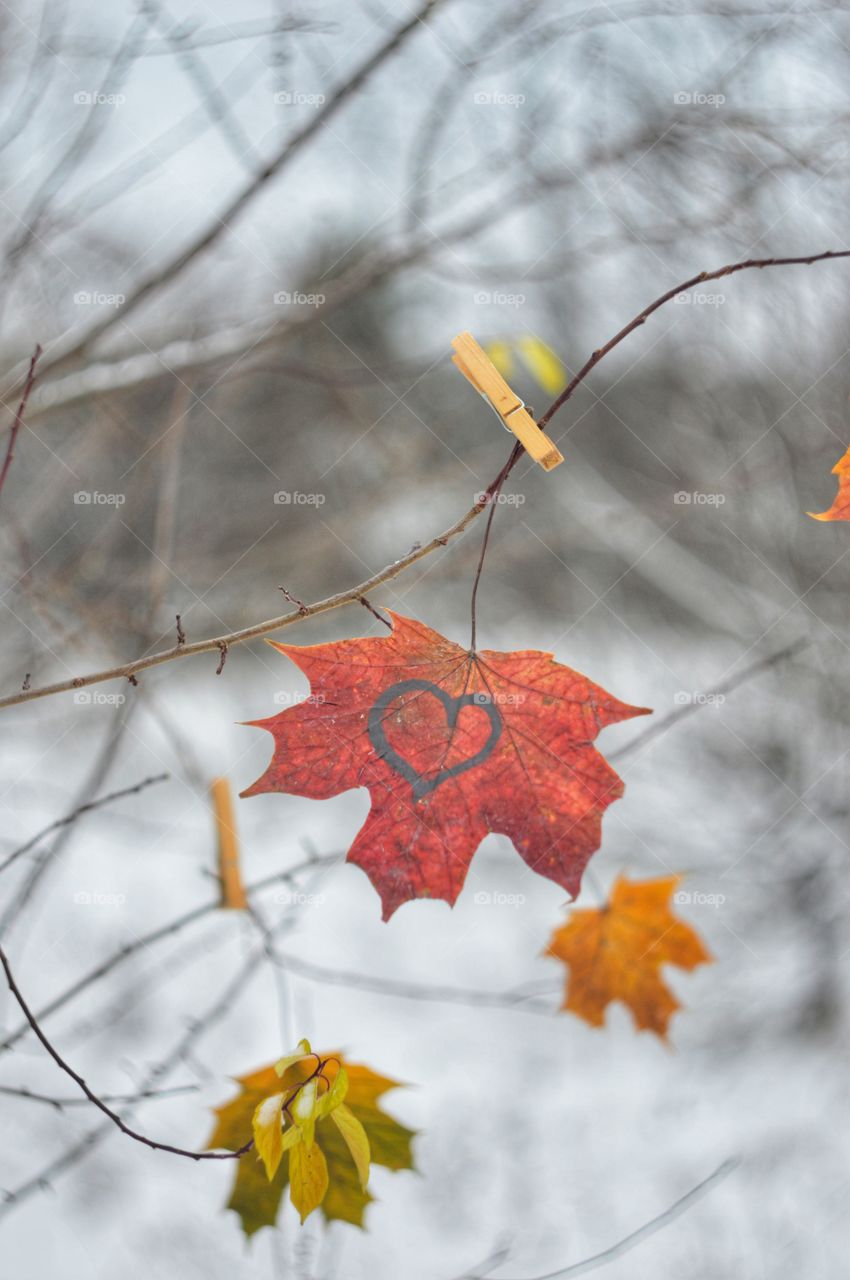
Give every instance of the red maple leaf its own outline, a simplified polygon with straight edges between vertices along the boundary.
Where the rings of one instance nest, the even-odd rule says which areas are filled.
[[[624,790],[622,781],[591,744],[605,726],[648,712],[617,700],[582,675],[538,651],[467,651],[419,622],[387,611],[394,625],[391,635],[303,647],[273,644],[309,677],[312,692],[304,702],[266,720],[249,722],[273,733],[275,748],[269,769],[243,796],[275,791],[323,800],[360,786],[369,788],[373,806],[347,857],[369,875],[381,896],[386,920],[404,902],[417,896],[456,901],[477,846],[490,831],[507,835],[530,867],[576,896],[585,866],[600,844],[602,813]]]

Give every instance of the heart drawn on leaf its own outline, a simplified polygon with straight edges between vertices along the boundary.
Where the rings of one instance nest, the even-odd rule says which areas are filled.
[[[491,753],[502,732],[502,719],[492,701],[483,693],[467,693],[454,697],[432,682],[420,679],[411,679],[396,683],[385,689],[370,709],[368,719],[368,734],[377,754],[411,784],[414,798],[418,800],[436,789],[442,783],[484,762]],[[419,692],[439,698],[444,708],[449,729],[455,730],[460,712],[466,706],[473,706],[486,713],[491,725],[489,736],[483,747],[470,757],[450,767],[441,769],[431,777],[424,776],[390,744],[385,731],[385,720],[391,704],[409,692]]]

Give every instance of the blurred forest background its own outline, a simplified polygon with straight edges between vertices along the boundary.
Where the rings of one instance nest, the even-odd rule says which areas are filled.
[[[417,1087],[389,1095],[388,1110],[416,1129],[420,1175],[375,1171],[366,1231],[286,1217],[247,1246],[225,1203],[233,1169],[172,1159],[132,1144],[78,1101],[60,1110],[15,1094],[22,1087],[61,1099],[74,1092],[29,1034],[0,1055],[4,1130],[1,1280],[91,1277],[388,1277],[537,1277],[599,1252],[662,1210],[732,1154],[742,1166],[697,1207],[605,1271],[613,1279],[831,1280],[845,1273],[848,1238],[848,767],[850,546],[844,526],[809,521],[836,493],[830,470],[850,441],[850,266],[843,262],[745,272],[665,307],[599,366],[549,427],[567,462],[550,476],[522,460],[497,515],[478,605],[483,647],[547,649],[623,699],[679,718],[629,751],[651,721],[609,729],[598,745],[627,781],[626,797],[611,808],[582,902],[595,903],[617,874],[687,873],[681,912],[702,934],[718,963],[669,980],[686,1007],[673,1022],[673,1050],[637,1033],[620,1007],[597,1032],[557,1010],[563,971],[540,954],[566,903],[498,837],[481,847],[458,905],[411,903],[383,926],[376,893],[342,858],[369,806],[362,790],[323,804],[271,795],[237,804],[247,881],[305,863],[295,896],[278,882],[253,897],[257,915],[212,912],[148,945],[147,934],[215,897],[216,851],[208,784],[222,774],[240,791],[266,767],[268,738],[239,723],[269,715],[306,687],[295,669],[261,642],[232,649],[219,677],[213,654],[1,712],[0,854],[4,857],[81,803],[166,772],[168,779],[53,832],[3,871],[0,929],[25,993],[39,1010],[126,945],[133,956],[64,1000],[44,1023],[73,1064],[103,1094],[180,1088],[131,1107],[138,1128],[198,1148],[235,1076],[268,1062],[303,1035]],[[307,602],[352,586],[455,521],[506,460],[510,439],[449,361],[451,337],[467,328],[483,343],[545,341],[571,371],[656,296],[697,272],[745,258],[815,253],[847,245],[850,3],[732,0],[445,0],[427,5],[149,0],[10,2],[1,12],[0,195],[4,435],[35,343],[46,349],[0,504],[0,693],[77,675],[173,644],[176,613],[193,641],[285,612],[280,585]],[[375,594],[371,602],[413,615],[464,643],[482,523]],[[294,643],[379,632],[379,623],[356,605],[289,631]],[[539,414],[553,397],[518,363],[512,381]],[[21,1020],[5,989],[0,998],[4,1042]]]

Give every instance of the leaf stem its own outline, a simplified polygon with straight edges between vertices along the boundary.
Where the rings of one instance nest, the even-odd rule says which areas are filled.
[[[514,445],[507,462],[484,494],[490,508],[488,512],[481,549],[473,584],[471,596],[471,627],[470,650],[473,654],[476,649],[477,617],[476,613],[477,595],[492,526],[500,492],[504,483],[523,451],[522,445],[517,441]]]

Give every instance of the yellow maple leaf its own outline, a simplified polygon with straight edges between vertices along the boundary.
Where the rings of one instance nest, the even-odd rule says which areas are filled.
[[[572,910],[567,922],[553,933],[546,954],[563,962],[570,970],[562,1009],[575,1013],[593,1026],[603,1026],[606,1007],[614,1000],[620,1000],[631,1010],[637,1028],[650,1030],[665,1040],[670,1017],[681,1006],[661,977],[661,965],[672,964],[689,971],[713,959],[694,930],[670,911],[670,898],[682,878],[673,876],[635,883],[622,876],[614,883],[608,903],[603,908]]]
[[[238,1150],[254,1132],[256,1149],[240,1158],[228,1206],[239,1215],[244,1233],[250,1237],[263,1226],[274,1226],[286,1188],[303,1219],[317,1206],[326,1220],[340,1219],[362,1227],[365,1207],[374,1198],[365,1188],[370,1162],[393,1170],[413,1168],[411,1141],[415,1135],[378,1106],[381,1095],[398,1086],[396,1081],[377,1074],[364,1065],[347,1063],[340,1054],[313,1054],[306,1042],[301,1042],[296,1053],[280,1060],[281,1074],[271,1065],[237,1079],[241,1092],[216,1110],[217,1122],[208,1147]],[[290,1096],[297,1084],[306,1082],[318,1061],[325,1061],[330,1088],[316,1091],[314,1112],[310,1116],[305,1102],[300,1123],[278,1129],[281,1147],[269,1128],[275,1111],[282,1120],[284,1107],[276,1099]],[[315,1130],[310,1148],[302,1136],[312,1120]],[[305,1161],[304,1152],[320,1152],[320,1158]],[[256,1126],[258,1115],[266,1122],[258,1138]],[[326,1166],[327,1180],[322,1177],[322,1160]],[[296,1175],[292,1176],[294,1152]],[[289,1161],[281,1158],[289,1150]],[[321,1188],[322,1196],[312,1204]]]
[[[535,336],[523,336],[517,340],[516,345],[521,358],[531,374],[547,394],[555,395],[560,392],[568,380],[567,370],[552,348]]]
[[[511,343],[503,340],[496,340],[485,346],[485,353],[503,378],[510,381],[514,373],[515,363]]]

